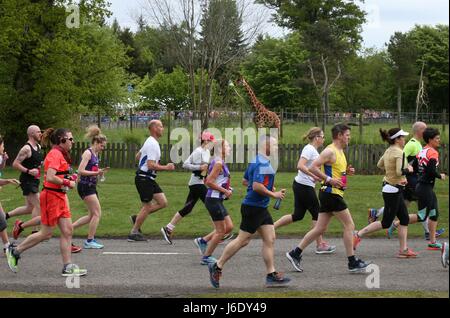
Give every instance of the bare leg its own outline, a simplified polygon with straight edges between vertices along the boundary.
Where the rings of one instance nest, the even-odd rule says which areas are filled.
[[[299,245],[299,248],[303,250],[324,233],[327,229],[329,222],[330,222],[333,215],[330,213],[320,213],[319,216],[318,220],[315,227],[307,233]]]
[[[285,215],[282,217],[274,223],[274,225],[275,229],[288,225],[294,222],[293,221],[292,215]]]
[[[58,224],[61,232],[60,241],[60,250],[62,258],[62,260],[64,265],[72,263],[71,256],[71,249],[73,229],[72,224],[72,220],[69,218],[60,218]]]
[[[217,262],[217,266],[222,269],[226,262],[230,259],[242,248],[246,246],[250,242],[252,235],[250,233],[240,230],[238,235],[236,239],[230,242],[225,248],[220,258]]]
[[[342,224],[344,229],[343,234],[343,239],[346,251],[347,257],[349,257],[354,255],[353,244],[353,239],[354,223],[351,216],[350,212],[347,208],[346,210],[339,212],[337,212],[333,213]]]
[[[138,215],[136,219],[136,222],[133,227],[133,232],[137,232],[141,227],[148,215],[153,213],[159,210],[164,208],[168,206],[167,200],[164,194],[165,193],[157,193],[159,194],[154,194],[153,198],[155,202],[155,204],[150,203],[144,204]]]
[[[265,225],[258,228],[258,232],[262,238],[263,242],[262,253],[265,265],[266,265],[266,273],[269,274],[275,272],[274,259],[274,246],[276,234],[275,236],[275,230],[273,225]]]

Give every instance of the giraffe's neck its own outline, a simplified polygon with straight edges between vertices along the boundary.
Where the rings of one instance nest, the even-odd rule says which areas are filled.
[[[243,84],[247,92],[251,99],[251,101],[253,105],[257,112],[260,112],[265,110],[265,108],[257,98],[253,90],[248,83],[244,80],[243,79]]]

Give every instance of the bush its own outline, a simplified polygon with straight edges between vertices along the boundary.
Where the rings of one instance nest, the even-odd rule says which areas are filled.
[[[134,144],[138,146],[140,146],[143,142],[143,136],[136,132],[137,133],[126,132],[122,137],[122,141],[126,144]]]

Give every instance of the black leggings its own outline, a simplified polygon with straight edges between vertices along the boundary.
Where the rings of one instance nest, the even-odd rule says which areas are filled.
[[[384,212],[382,222],[381,222],[383,229],[389,228],[396,217],[400,220],[400,225],[404,226],[408,226],[409,222],[409,217],[407,208],[404,199],[403,194],[403,190],[399,189],[399,192],[395,193],[382,193],[384,201]]]
[[[190,191],[186,200],[185,206],[178,212],[182,217],[184,217],[190,213],[193,209],[199,199],[204,203],[206,198],[207,190],[206,186],[203,184],[199,184],[195,185],[189,186]]]

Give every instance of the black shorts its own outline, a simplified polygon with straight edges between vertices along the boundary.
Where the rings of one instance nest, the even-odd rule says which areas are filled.
[[[31,179],[22,179],[21,177],[21,181],[20,179],[21,184],[20,186],[22,190],[24,196],[28,196],[30,194],[34,194],[39,193],[39,188],[40,180],[35,178]]]
[[[98,193],[96,189],[96,185],[92,184],[88,184],[78,183],[77,186],[77,190],[80,197],[83,201],[87,196],[93,195],[97,195],[98,198]]]
[[[193,209],[199,199],[203,202],[205,202],[206,195],[207,193],[207,189],[205,185],[203,184],[195,184],[197,185],[193,185],[189,186],[189,193],[185,203],[185,205],[179,212],[179,214],[183,217],[184,217],[190,213]]]
[[[415,189],[416,185],[415,184],[413,185],[407,184],[405,187],[403,194],[404,199],[410,202],[417,201],[418,201],[418,198]]]
[[[252,206],[241,204],[241,213],[242,219],[240,227],[241,230],[248,233],[253,234],[263,225],[274,225],[272,217],[269,212],[266,208]]]
[[[304,217],[307,210],[311,213],[313,222],[318,220],[318,215],[320,208],[319,202],[314,188],[310,186],[297,183],[295,180],[293,183],[293,187],[295,206],[295,210],[292,216],[294,222],[303,220]]]
[[[205,201],[205,205],[213,221],[224,221],[225,217],[229,215],[226,209],[223,204],[223,199],[206,197]]]
[[[340,212],[345,210],[348,208],[346,203],[343,198],[339,195],[331,193],[321,191],[319,192],[320,208],[320,213],[325,213]]]
[[[149,178],[148,177],[136,176],[135,178],[135,182],[136,188],[140,196],[140,200],[144,203],[148,203],[152,201],[153,199],[154,194],[163,193],[163,191],[156,182],[156,181]]]
[[[429,184],[418,183],[416,189],[416,193],[418,197],[418,211],[417,215],[418,215],[419,222],[423,222],[428,218],[433,221],[437,221],[439,216],[438,207],[438,203],[436,195],[433,189],[433,185]]]

